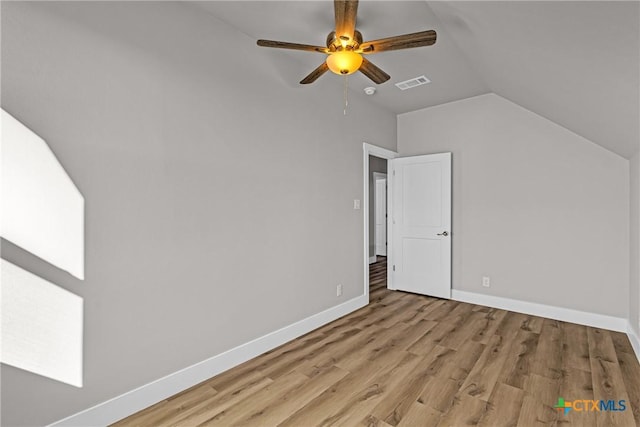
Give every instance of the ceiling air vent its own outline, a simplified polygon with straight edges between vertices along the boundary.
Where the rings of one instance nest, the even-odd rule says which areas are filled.
[[[424,75],[404,81],[396,83],[395,84],[398,88],[402,90],[406,90],[412,88],[429,83],[430,83],[430,80],[425,76]]]

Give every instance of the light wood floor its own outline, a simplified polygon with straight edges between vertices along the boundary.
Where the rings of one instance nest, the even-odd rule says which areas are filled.
[[[202,425],[303,426],[512,426],[566,425],[581,426],[640,426],[640,367],[627,338],[624,334],[469,304],[386,290],[384,260],[372,265],[371,304],[364,308],[119,422],[116,426],[198,426]],[[553,407],[560,396],[568,401],[585,399],[626,400],[627,411],[619,412],[579,412],[574,410],[565,415]]]

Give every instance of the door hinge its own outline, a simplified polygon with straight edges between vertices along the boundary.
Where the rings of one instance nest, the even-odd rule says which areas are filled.
[[[395,176],[396,172],[394,168],[393,172],[393,176]]]

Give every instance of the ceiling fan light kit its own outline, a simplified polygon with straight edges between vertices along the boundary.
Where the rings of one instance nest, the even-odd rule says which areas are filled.
[[[375,53],[433,45],[436,41],[436,32],[431,30],[363,42],[362,34],[356,30],[356,20],[358,4],[358,0],[334,0],[335,30],[328,34],[325,47],[261,39],[257,41],[258,46],[299,50],[321,53],[328,55],[325,61],[302,80],[299,84],[308,84],[312,83],[329,70],[338,75],[347,75],[359,71],[375,83],[380,84],[389,80],[390,76],[364,57]]]
[[[363,59],[361,55],[350,50],[339,50],[328,55],[326,62],[329,69],[336,74],[343,75],[348,75],[357,71],[360,67],[363,61]]]

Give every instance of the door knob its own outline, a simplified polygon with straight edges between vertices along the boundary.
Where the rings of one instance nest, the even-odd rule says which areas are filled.
[[[444,233],[439,233],[436,235],[441,236],[448,236],[449,233],[446,231],[442,232]]]

